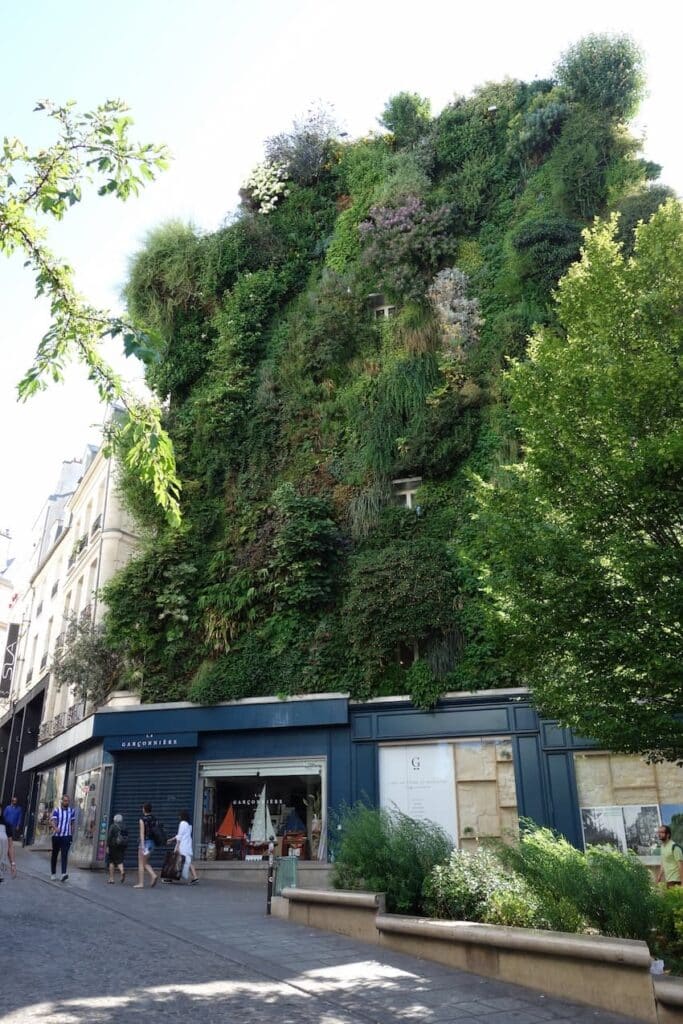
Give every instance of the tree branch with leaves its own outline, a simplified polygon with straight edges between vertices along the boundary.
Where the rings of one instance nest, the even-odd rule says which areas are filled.
[[[18,386],[19,398],[24,401],[53,382],[63,381],[67,366],[75,361],[84,365],[103,402],[124,408],[126,416],[113,422],[108,430],[107,449],[123,451],[126,462],[150,487],[171,524],[180,522],[179,484],[172,443],[162,424],[161,407],[145,403],[132,395],[100,351],[104,338],[121,339],[126,356],[135,355],[147,364],[159,358],[155,337],[136,328],[129,320],[92,307],[76,289],[73,269],[49,249],[44,218],[63,219],[69,209],[81,201],[85,184],[97,183],[99,196],[113,195],[123,201],[135,195],[169,163],[165,146],[135,143],[130,137],[131,118],[123,102],[111,99],[91,112],[79,113],[72,101],[60,106],[44,100],[35,109],[46,114],[57,126],[58,138],[50,147],[33,151],[17,138],[4,138],[0,160],[0,251],[8,256],[20,253],[35,277],[36,296],[47,299],[52,322],[38,345],[34,359]]]

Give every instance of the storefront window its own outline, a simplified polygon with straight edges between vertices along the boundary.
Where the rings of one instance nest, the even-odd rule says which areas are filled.
[[[272,838],[275,855],[298,857],[302,859],[325,859],[323,804],[324,760],[320,759],[309,762],[206,763],[200,767],[201,787],[201,830],[199,856],[211,859],[259,860],[268,855],[268,845]]]
[[[74,800],[74,807],[76,812],[72,853],[73,858],[81,863],[87,863],[94,859],[94,854],[98,837],[98,829],[100,810],[100,796],[101,768],[99,767],[81,773],[76,776]]]
[[[420,820],[430,820],[440,825],[458,847],[475,847],[482,837],[511,838],[519,830],[514,766],[511,741],[507,738],[489,739],[476,738],[407,745],[388,745],[380,748],[380,805],[388,808],[395,807],[410,817]]]
[[[57,806],[64,791],[65,771],[65,765],[62,764],[38,773],[38,793],[35,815],[34,846],[45,846],[50,845],[52,832],[50,826],[50,820],[53,809]]]

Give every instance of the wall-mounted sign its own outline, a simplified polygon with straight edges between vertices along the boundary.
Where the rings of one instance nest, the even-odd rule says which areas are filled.
[[[379,747],[380,806],[387,809],[395,808],[415,820],[437,822],[457,844],[457,827],[456,796],[453,747],[448,743],[436,743]]]
[[[7,641],[0,678],[0,697],[8,697],[10,693],[15,665],[19,632],[19,623],[10,623],[8,627],[7,636]]]
[[[165,733],[147,732],[149,733],[109,737],[105,738],[103,744],[105,750],[110,751],[141,750],[166,750],[170,749],[194,747],[198,746],[198,736],[196,732],[176,733]]]

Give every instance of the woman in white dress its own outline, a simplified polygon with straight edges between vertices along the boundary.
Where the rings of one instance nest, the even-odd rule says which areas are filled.
[[[190,816],[188,811],[182,810],[179,815],[180,819],[177,834],[169,840],[169,843],[175,842],[175,852],[183,856],[185,859],[183,867],[183,878],[189,878],[189,884],[194,884],[198,882],[198,877],[192,863],[193,844],[192,843],[192,827],[190,823]]]

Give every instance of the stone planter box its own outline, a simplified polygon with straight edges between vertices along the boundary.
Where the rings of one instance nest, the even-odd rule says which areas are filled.
[[[117,709],[127,707],[140,705],[141,701],[139,693],[130,691],[113,691],[108,696],[102,707]]]
[[[385,908],[385,898],[383,894],[344,891],[340,890],[321,890],[294,888],[285,888],[281,894],[288,902],[288,917],[290,921],[342,934],[355,939],[378,944],[376,920],[378,913],[383,913]]]
[[[650,973],[651,955],[646,942],[454,921],[441,921],[384,913],[384,894],[286,888],[276,912],[296,922],[370,942],[392,950],[500,980],[524,985],[547,994],[633,1017],[649,1024],[671,1024],[683,1021],[683,982],[667,978],[654,980]]]
[[[658,1024],[681,1024],[683,1020],[683,978],[663,977],[654,977],[654,987],[657,1009],[657,1018]]]

